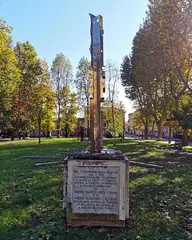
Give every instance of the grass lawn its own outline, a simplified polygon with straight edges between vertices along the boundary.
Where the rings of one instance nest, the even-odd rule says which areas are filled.
[[[59,152],[87,148],[86,144],[73,139],[54,139],[43,139],[40,146],[37,145],[38,140],[23,140],[12,142],[0,142],[0,240],[31,240],[35,239],[44,240],[50,240],[54,239],[61,240],[124,240],[129,239],[154,240],[158,239],[167,240],[184,240],[192,239],[192,156],[183,157],[166,148],[158,148],[156,142],[152,141],[145,142],[143,141],[125,140],[124,142],[117,140],[116,148],[121,150],[126,154],[130,154],[131,159],[144,161],[164,165],[164,170],[147,170],[143,168],[135,167],[131,167],[130,182],[130,218],[127,223],[127,227],[123,229],[91,228],[68,228],[62,208],[62,186],[63,170],[62,166],[54,166],[50,167],[34,168],[34,164],[41,160],[30,160],[18,158],[24,155],[56,155],[60,157]],[[109,139],[104,141],[106,147],[112,147],[112,140]],[[154,157],[159,157],[163,158],[154,162]]]
[[[188,152],[192,152],[192,146],[185,146],[187,147],[183,147],[183,151],[184,150]]]

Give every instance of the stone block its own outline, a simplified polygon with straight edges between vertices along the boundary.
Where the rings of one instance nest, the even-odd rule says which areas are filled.
[[[129,176],[129,169],[128,160],[118,151],[117,155],[122,157],[114,157],[114,152],[103,153],[99,156],[97,152],[98,160],[88,159],[85,153],[82,155],[76,153],[69,158],[64,171],[64,206],[66,209],[68,225],[76,227],[79,226],[106,226],[121,227],[125,226],[125,221],[129,216],[129,196],[128,192]],[[92,158],[92,155],[88,156]]]

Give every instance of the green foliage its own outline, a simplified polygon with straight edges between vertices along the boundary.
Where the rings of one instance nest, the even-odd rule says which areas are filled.
[[[192,40],[190,32],[191,32],[191,28],[192,6],[191,1],[184,1],[180,0],[176,2],[170,0],[166,1],[159,1],[150,1],[149,10],[149,16],[153,26],[156,31],[157,36],[161,45],[165,49],[162,53],[161,59],[166,61],[166,64],[164,62],[164,67],[167,63],[167,70],[172,72],[187,89],[192,93],[192,90],[190,86],[191,82],[191,76],[190,78],[192,67],[190,62],[191,56],[191,42]],[[169,58],[169,63],[167,60]]]
[[[55,92],[53,91],[52,86],[50,82],[50,76],[48,66],[48,64],[44,59],[41,63],[42,73],[39,77],[38,83],[35,85],[33,94],[34,96],[34,100],[32,109],[33,113],[34,120],[36,124],[34,125],[38,128],[40,127],[41,130],[48,133],[53,130],[54,130],[55,126],[54,122],[55,118],[55,114],[56,102]]]
[[[182,114],[184,111],[187,96],[190,96],[190,100],[191,102],[192,92],[191,86],[192,82],[191,77],[192,72],[191,57],[191,44],[192,40],[190,32],[191,32],[191,28],[192,6],[191,1],[172,1],[150,0],[149,7],[146,18],[133,40],[132,52],[130,58],[125,57],[121,66],[121,76],[123,85],[128,98],[135,101],[135,104],[138,109],[147,109],[148,111],[147,116],[152,115],[156,122],[158,129],[159,139],[161,139],[161,129],[165,120],[173,118],[173,113],[176,112]],[[142,113],[146,115],[146,111]]]
[[[184,129],[192,129],[192,114],[191,114],[189,115],[188,115],[183,118],[182,125]]]
[[[12,96],[17,87],[20,82],[20,75],[19,70],[17,67],[17,60],[14,51],[12,47],[11,28],[7,26],[5,22],[0,19],[0,128],[2,129],[6,129],[6,128],[11,126],[10,121],[10,113],[12,106]]]
[[[84,112],[84,110],[85,107],[89,107],[89,100],[91,96],[91,94],[89,91],[89,90],[91,83],[89,79],[89,78],[93,77],[90,72],[90,63],[87,58],[83,57],[82,57],[79,62],[77,69],[76,77],[75,79],[75,83],[78,93],[77,98],[79,106]]]
[[[118,99],[118,91],[120,75],[118,64],[114,61],[110,59],[109,58],[106,62],[105,68],[106,76],[106,88],[107,100],[113,102]]]
[[[186,94],[182,96],[181,97],[179,101],[179,105],[176,112],[175,110],[173,113],[174,118],[179,122],[180,126],[182,126],[183,129],[192,129],[192,117],[191,119],[192,113],[192,99],[191,94]]]
[[[75,131],[77,120],[76,116],[78,108],[77,107],[77,95],[74,93],[70,91],[70,87],[67,85],[63,87],[61,94],[62,98],[61,109],[61,116],[62,114],[61,121],[61,127],[64,131],[65,132],[65,136],[68,137],[68,134]]]
[[[132,80],[128,77],[130,77],[131,71],[130,61],[128,56],[125,56],[123,60],[123,63],[121,65],[121,74],[122,84],[123,86],[127,86],[132,85],[129,82],[129,80]]]
[[[35,104],[36,98],[35,89],[38,82],[38,77],[42,74],[42,70],[40,60],[37,56],[35,49],[29,42],[21,43],[18,42],[14,48],[16,56],[18,60],[17,66],[20,72],[21,76],[21,81],[17,89],[14,93],[13,98],[13,105],[11,117],[12,128],[13,132],[18,132],[22,131],[26,132],[34,128],[33,113],[33,107]]]
[[[137,84],[135,80],[134,82],[133,69],[134,63],[132,57],[131,59],[127,56],[125,56],[121,65],[121,70],[120,68],[121,76],[122,86],[124,86],[125,90],[126,96],[132,100],[135,100],[137,96],[136,91],[137,93],[137,88],[136,84]]]
[[[134,112],[131,116],[131,119],[134,123],[134,129],[137,130],[142,129],[144,126],[142,118],[143,118],[142,112],[138,110],[139,111]]]
[[[51,75],[52,83],[55,93],[56,93],[57,109],[58,121],[57,119],[58,125],[58,137],[60,137],[61,125],[61,110],[63,99],[63,91],[67,85],[69,85],[71,81],[72,77],[72,66],[68,58],[66,57],[61,53],[62,54],[57,54],[52,64],[51,71]]]
[[[62,53],[58,54],[57,54],[52,64],[51,70],[52,78],[53,85],[55,86],[55,90],[58,92],[57,94],[59,95],[59,87],[70,83],[72,78],[72,66],[70,60]]]
[[[107,128],[106,130],[111,132],[115,134],[117,137],[120,133],[121,135],[123,130],[123,125],[124,111],[125,111],[121,103],[117,102],[114,102],[114,128],[116,129],[113,129],[113,124],[112,109],[112,105],[111,101],[107,100],[103,103],[102,109],[103,117],[103,122],[106,123]]]

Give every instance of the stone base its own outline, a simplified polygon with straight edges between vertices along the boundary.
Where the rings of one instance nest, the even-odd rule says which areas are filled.
[[[125,221],[121,221],[117,220],[113,221],[109,220],[90,220],[92,219],[86,220],[75,219],[71,219],[67,221],[67,225],[73,227],[80,227],[84,226],[91,227],[104,227],[102,226],[109,227],[125,227]]]
[[[67,223],[68,226],[77,227],[85,226],[92,227],[125,227],[125,220],[129,218],[129,197],[128,192],[129,178],[129,165],[128,160],[121,152],[110,149],[103,149],[101,153],[91,153],[86,150],[73,152],[69,157],[65,166],[64,173],[64,193],[63,206],[66,211]]]

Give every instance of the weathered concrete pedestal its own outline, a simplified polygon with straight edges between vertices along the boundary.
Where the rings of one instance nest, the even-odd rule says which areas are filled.
[[[118,227],[125,227],[125,221],[129,216],[129,197],[128,193],[129,177],[129,163],[125,156],[119,151],[109,149],[105,149],[100,153],[91,153],[87,150],[74,152],[70,155],[65,166],[64,173],[64,192],[63,205],[66,211],[67,220],[67,224],[74,227],[83,226],[95,226]]]

